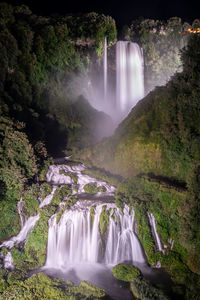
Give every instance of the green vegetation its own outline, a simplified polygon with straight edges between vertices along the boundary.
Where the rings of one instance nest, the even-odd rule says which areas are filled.
[[[99,229],[101,234],[104,239],[105,239],[109,224],[110,209],[108,210],[106,209],[106,205],[103,205],[102,208],[99,221]]]
[[[20,130],[20,124],[16,124],[7,118],[0,117],[0,138],[1,142],[0,149],[1,156],[0,157],[0,185],[1,189],[0,194],[1,203],[0,216],[0,225],[1,229],[0,236],[0,240],[4,238],[8,238],[9,236],[14,235],[19,231],[20,227],[19,217],[17,213],[17,203],[24,189],[24,185],[27,181],[31,179],[38,169],[36,161],[36,157],[32,146],[29,142],[25,133]]]
[[[130,27],[126,28],[125,32],[123,33],[126,39],[136,42],[142,47],[144,55],[145,73],[145,83],[146,91],[148,92],[156,86],[163,85],[167,82],[173,74],[182,70],[180,51],[183,47],[187,45],[190,34],[187,30],[193,28],[190,24],[182,21],[181,18],[173,17],[165,21],[149,19],[145,19],[141,18],[135,20],[131,23]]]
[[[12,118],[23,126],[30,139],[34,143],[38,164],[47,157],[46,146],[49,153],[58,155],[68,145],[72,146],[72,142],[78,147],[89,144],[95,141],[97,128],[104,122],[110,123],[110,119],[104,113],[99,113],[89,105],[83,96],[85,87],[88,81],[88,74],[91,67],[102,55],[104,37],[107,36],[109,46],[116,41],[116,29],[115,22],[111,17],[94,13],[66,16],[55,16],[47,17],[37,16],[31,12],[29,8],[22,6],[15,7],[5,3],[0,3],[0,58],[1,64],[0,87],[0,114]],[[42,181],[44,173],[40,167]],[[55,151],[55,143],[57,146]]]
[[[22,199],[22,215],[27,218],[34,215],[39,205],[39,201],[38,199],[40,195],[40,188],[39,184],[31,184],[33,185],[29,186],[23,194]]]
[[[132,265],[124,264],[118,264],[112,269],[112,273],[114,277],[120,280],[129,282],[133,281],[136,277],[141,276],[141,274],[140,270],[136,267]]]
[[[79,287],[75,287],[69,288],[69,291],[73,293],[71,294],[80,294],[83,298],[83,296],[87,297],[83,299],[96,299],[101,298],[106,296],[104,295],[106,295],[104,290],[96,286],[91,283],[86,281],[82,281]]]
[[[130,282],[130,289],[133,295],[136,299],[147,300],[151,299],[158,300],[169,300],[170,298],[164,294],[164,292],[151,284],[151,283],[144,279],[141,272],[138,268],[133,265],[123,264],[118,264],[112,269],[112,273],[114,277],[118,279],[126,282]]]
[[[77,176],[73,173],[66,172],[65,170],[61,170],[60,169],[59,174],[63,174],[63,175],[71,177],[72,181],[73,179],[74,184],[77,184],[77,180],[78,180]]]
[[[140,277],[136,277],[130,285],[131,291],[136,299],[147,300],[151,299],[156,300],[167,300],[171,299],[171,298],[165,295],[163,291],[153,286],[147,281],[144,278]]]
[[[93,194],[102,193],[106,192],[106,187],[102,185],[103,186],[97,186],[97,182],[92,182],[87,184],[83,187],[85,192],[89,194]]]
[[[170,274],[174,284],[174,289],[177,294],[185,295],[186,299],[195,298],[200,289],[199,282],[199,269],[200,237],[199,233],[200,219],[198,213],[199,209],[200,163],[199,157],[200,149],[200,112],[199,108],[200,56],[199,50],[200,44],[200,35],[191,35],[188,45],[182,52],[183,72],[175,75],[166,86],[157,88],[137,104],[132,110],[128,116],[119,126],[112,137],[106,139],[94,146],[83,150],[80,156],[88,165],[102,168],[114,174],[123,176],[125,180],[118,185],[116,195],[116,204],[122,208],[125,202],[134,207],[137,224],[138,235],[143,246],[150,263],[154,264],[159,260]],[[156,252],[154,241],[150,227],[147,212],[152,213],[157,221],[157,230],[161,238],[166,254]],[[174,244],[172,249],[172,239]]]
[[[82,173],[90,176],[104,181],[109,183],[114,186],[117,186],[121,179],[121,177],[119,176],[114,176],[110,173],[108,172],[104,172],[106,171],[101,169],[95,168],[88,168],[83,171],[82,172]]]
[[[93,183],[89,183],[84,186],[84,191],[89,194],[94,194],[98,193],[99,190],[97,186],[97,182],[91,182]]]
[[[83,89],[88,83],[91,68],[95,69],[102,55],[104,37],[107,36],[109,48],[116,40],[116,26],[112,18],[94,13],[65,16],[44,17],[35,15],[24,5],[16,7],[5,3],[0,3],[0,173],[0,242],[18,233],[20,229],[20,222],[17,210],[17,203],[22,196],[22,216],[28,217],[39,212],[40,217],[28,238],[25,249],[24,242],[11,250],[17,270],[10,272],[0,269],[0,298],[5,299],[31,299],[35,297],[42,299],[83,299],[104,297],[105,292],[85,282],[76,288],[71,284],[49,279],[46,275],[36,274],[25,280],[24,274],[29,269],[41,266],[45,263],[49,217],[57,212],[60,203],[67,195],[67,200],[56,216],[58,223],[64,211],[77,201],[70,186],[57,187],[51,204],[39,210],[39,198],[44,199],[51,191],[50,185],[41,183],[45,178],[48,167],[52,161],[47,154],[59,155],[66,146],[70,147],[69,151],[77,154],[77,159],[83,159],[92,168],[85,172],[117,186],[116,201],[117,205],[122,208],[125,202],[134,208],[139,237],[150,263],[154,264],[159,260],[169,273],[174,283],[173,291],[187,299],[198,299],[200,292],[199,280],[200,270],[199,196],[200,188],[200,118],[199,101],[200,79],[200,34],[190,35],[187,30],[190,26],[176,17],[164,22],[149,20],[135,20],[128,30],[128,39],[136,41],[142,46],[145,57],[145,73],[146,89],[149,90],[157,84],[161,84],[183,65],[183,71],[175,75],[166,86],[157,88],[137,104],[126,119],[118,127],[114,135],[91,147],[98,137],[103,123],[111,128],[111,121],[108,116],[93,109],[82,95]],[[139,277],[132,278],[132,289],[142,299],[167,299],[157,291],[150,288],[149,284]],[[156,251],[154,241],[150,227],[147,212],[153,213],[157,221],[157,229],[166,251],[165,255]],[[103,205],[100,217],[100,233],[105,238],[108,226],[110,211]],[[92,194],[105,191],[105,187],[97,187],[97,182],[84,186],[85,191]],[[132,272],[126,267],[120,276],[130,279]],[[188,43],[187,47],[179,55],[179,50]],[[78,179],[70,173],[75,185]],[[94,209],[90,209],[91,218],[94,219]],[[79,156],[79,148],[86,147]],[[200,26],[198,21],[191,26]],[[6,248],[1,251],[6,255]]]
[[[0,294],[1,299],[47,299],[66,299],[70,300],[87,299],[99,299],[105,296],[105,292],[101,289],[95,286],[88,282],[84,281],[78,286],[73,285],[71,282],[65,282],[60,279],[51,279],[46,275],[42,273],[34,274],[27,279],[23,281],[17,276],[16,272],[12,272],[15,278],[15,279],[9,287],[5,285],[1,285]],[[2,279],[4,284],[6,284],[6,281]]]

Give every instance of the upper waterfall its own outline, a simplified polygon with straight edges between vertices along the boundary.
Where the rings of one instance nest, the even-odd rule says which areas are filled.
[[[134,105],[144,96],[144,85],[143,62],[143,54],[141,49],[138,44],[126,41],[118,41],[116,47],[116,67],[117,71],[116,76],[116,104],[118,112],[123,118]]]

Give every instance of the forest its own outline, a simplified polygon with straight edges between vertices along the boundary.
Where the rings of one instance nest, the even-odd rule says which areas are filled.
[[[51,191],[51,187],[46,181],[46,173],[55,158],[72,154],[74,160],[82,162],[89,168],[84,172],[116,186],[115,203],[121,210],[125,203],[134,208],[138,229],[137,233],[150,265],[154,266],[158,260],[171,277],[173,294],[180,299],[199,299],[200,289],[200,219],[199,215],[200,169],[200,36],[197,30],[200,26],[200,19],[189,24],[176,17],[163,21],[144,19],[134,20],[119,32],[112,17],[95,13],[67,15],[36,16],[26,5],[16,6],[0,2],[0,243],[16,235],[20,230],[20,222],[17,207],[19,199],[23,199],[22,216],[27,218],[39,211],[38,198],[44,199]],[[99,299],[105,297],[105,291],[85,281],[78,287],[68,281],[63,289],[63,282],[40,273],[25,277],[28,271],[40,267],[45,263],[48,232],[48,219],[57,212],[60,203],[65,195],[69,196],[68,209],[78,200],[68,186],[58,186],[50,205],[40,210],[40,218],[25,245],[18,245],[11,250],[16,269],[11,272],[3,268],[3,258],[8,252],[6,247],[0,248],[0,299]],[[103,126],[112,128],[113,124],[110,116],[95,109],[86,97],[85,90],[94,73],[101,74],[102,70],[103,49],[105,35],[108,43],[108,69],[114,74],[115,46],[118,39],[136,42],[142,47],[144,55],[144,75],[146,96],[136,105],[117,128],[112,136],[99,140],[99,133]],[[133,289],[133,281],[139,292],[139,299],[166,299],[141,279],[141,275],[134,270],[119,270],[119,274],[117,268],[112,272],[116,278],[129,282]],[[153,213],[157,221],[157,229],[165,248],[165,253],[156,252],[148,219],[148,210]],[[92,194],[105,191],[94,185],[85,185],[85,193]],[[102,231],[107,223],[108,217],[104,211]],[[145,286],[150,296],[141,295]]]

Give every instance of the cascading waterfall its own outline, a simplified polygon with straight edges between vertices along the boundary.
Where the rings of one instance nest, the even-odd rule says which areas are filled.
[[[156,222],[155,218],[152,213],[148,213],[148,216],[149,220],[152,230],[153,235],[154,237],[155,243],[159,251],[163,252],[164,255],[165,252],[162,245],[161,241],[156,228]]]
[[[47,253],[46,267],[66,269],[70,265],[75,265],[83,263],[103,263],[107,265],[113,265],[125,261],[133,261],[141,263],[146,262],[138,239],[133,230],[134,216],[134,211],[129,212],[128,206],[125,206],[123,213],[112,203],[96,203],[93,201],[79,201],[69,210],[65,211],[58,223],[56,222],[57,216],[56,214],[51,217],[49,221],[49,227]],[[106,235],[100,232],[100,220],[103,206],[109,214],[109,222]],[[94,210],[94,215],[92,220],[91,211],[92,207]]]
[[[0,249],[3,247],[7,247],[5,248],[10,249],[22,242],[26,241],[31,231],[40,217],[39,212],[37,215],[31,216],[26,220],[24,218],[22,214],[23,203],[23,199],[21,197],[17,205],[17,208],[21,223],[21,229],[19,233],[15,236],[11,237],[9,240],[5,241],[0,245]],[[8,251],[7,255],[4,257],[2,257],[4,262],[4,267],[7,269],[11,269],[11,270],[15,268],[14,265],[13,259],[10,251]],[[50,203],[53,197],[56,187],[54,186],[51,193],[42,200],[41,201],[39,208],[41,208]]]
[[[107,97],[107,39],[105,36],[104,43],[104,101],[106,101]]]
[[[143,56],[142,51],[138,45],[138,44],[126,41],[118,41],[116,47],[116,57],[117,79],[116,89],[117,101],[117,109],[121,115],[125,116],[125,115],[144,95],[144,86],[143,63]]]

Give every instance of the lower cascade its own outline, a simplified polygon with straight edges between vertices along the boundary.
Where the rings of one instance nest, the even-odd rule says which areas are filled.
[[[45,266],[51,268],[60,268],[64,269],[70,265],[76,265],[82,263],[103,263],[107,265],[113,265],[125,261],[132,261],[141,263],[145,263],[145,260],[140,243],[133,229],[134,227],[134,211],[129,211],[128,206],[125,206],[123,212],[112,203],[101,203],[93,201],[78,201],[71,209],[64,212],[58,223],[57,222],[57,214],[53,215],[49,221],[49,227],[47,253],[47,257]],[[108,227],[105,229],[105,224]]]

